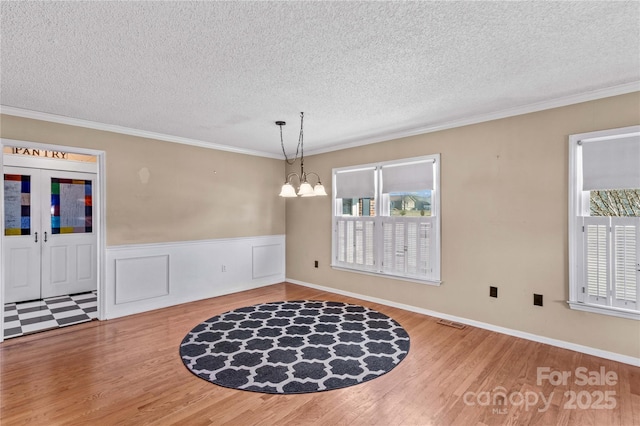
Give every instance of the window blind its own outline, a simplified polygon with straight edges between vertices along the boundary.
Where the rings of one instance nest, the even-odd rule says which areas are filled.
[[[619,138],[594,141],[585,141],[582,146],[583,190],[631,189],[640,188],[640,135],[632,135]]]
[[[425,190],[434,188],[433,175],[433,161],[417,162],[397,165],[385,166],[382,169],[382,193],[401,192],[411,192]]]
[[[336,198],[373,198],[375,194],[375,168],[363,169],[352,171],[345,171],[335,173],[336,185]]]

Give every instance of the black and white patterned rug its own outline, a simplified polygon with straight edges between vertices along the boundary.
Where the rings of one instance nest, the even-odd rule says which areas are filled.
[[[371,380],[390,371],[407,356],[410,344],[409,336],[399,323],[383,314],[363,306],[337,302],[308,300],[266,303],[234,310],[209,319],[192,329],[185,337],[180,346],[180,355],[185,366],[198,377],[225,387],[267,393],[284,394],[307,393],[347,387]]]

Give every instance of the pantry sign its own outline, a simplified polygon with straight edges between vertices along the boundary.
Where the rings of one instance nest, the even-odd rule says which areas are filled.
[[[30,148],[14,147],[6,146],[3,151],[6,154],[26,156],[45,158],[76,161],[92,162],[96,163],[96,157],[91,155],[87,155],[58,151]]]

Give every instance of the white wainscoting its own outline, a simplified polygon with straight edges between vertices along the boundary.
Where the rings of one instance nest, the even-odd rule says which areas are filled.
[[[282,282],[285,278],[285,235],[267,236],[140,245],[111,246],[106,249],[106,275],[102,318],[109,319],[193,301],[251,289]]]

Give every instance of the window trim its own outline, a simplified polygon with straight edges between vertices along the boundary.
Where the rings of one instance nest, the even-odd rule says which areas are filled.
[[[582,272],[579,268],[582,264],[579,254],[579,236],[582,232],[582,215],[580,217],[582,197],[579,190],[582,186],[582,172],[581,165],[578,161],[580,143],[587,140],[592,141],[607,139],[613,139],[618,136],[633,134],[640,134],[640,125],[569,135],[569,174],[568,178],[569,184],[568,234],[569,262],[569,299],[567,303],[571,309],[636,320],[640,320],[640,310],[631,310],[613,306],[607,306],[581,301],[580,293]]]
[[[332,201],[331,205],[332,215],[331,265],[332,269],[405,281],[437,286],[442,284],[441,268],[441,211],[440,188],[440,153],[422,156],[343,167],[332,169]],[[434,219],[434,240],[435,253],[433,253],[433,278],[427,279],[422,279],[382,271],[376,263],[376,270],[353,268],[336,263],[337,255],[337,211],[336,184],[336,173],[347,171],[354,171],[374,167],[375,171],[375,187],[376,223],[381,222],[382,204],[382,190],[378,176],[381,172],[382,167],[424,161],[433,161],[434,167],[434,175],[433,188],[431,194],[431,214]],[[381,231],[374,231],[375,251],[378,252],[382,250],[381,237]]]

